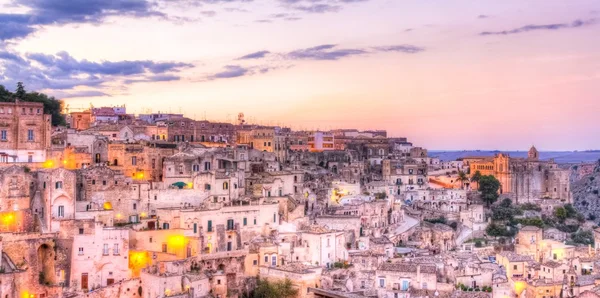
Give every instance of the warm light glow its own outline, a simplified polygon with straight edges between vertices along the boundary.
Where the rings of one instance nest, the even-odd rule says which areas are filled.
[[[3,213],[0,213],[0,224],[1,224],[3,228],[7,229],[12,230],[12,228],[15,228],[16,220],[16,216],[14,212],[7,212]]]
[[[144,212],[143,212],[139,215],[143,218],[147,216],[148,215]]]
[[[168,237],[168,240],[167,240],[169,247],[171,247],[174,249],[181,248],[187,245],[188,241],[186,237],[182,235],[176,235]]]
[[[151,264],[151,259],[148,252],[146,251],[131,251],[130,249],[129,254],[129,267],[133,272],[133,276],[138,276],[141,270]]]
[[[122,215],[119,213],[117,213],[116,216],[117,219],[120,219]]]
[[[527,285],[526,282],[522,281],[519,281],[515,282],[515,288],[514,290],[518,297],[519,296],[520,296],[522,292],[526,289]]]
[[[112,210],[112,204],[109,202],[105,202],[103,205],[103,209],[106,210]]]
[[[187,182],[187,187],[191,189],[193,188],[193,184],[194,183],[190,182],[188,184]]]
[[[53,168],[54,166],[54,161],[50,160],[46,160],[43,164],[42,167],[48,169]]]
[[[141,173],[135,173],[131,176],[133,176],[133,179],[137,180],[141,180],[144,179],[145,176],[143,172],[139,172]]]

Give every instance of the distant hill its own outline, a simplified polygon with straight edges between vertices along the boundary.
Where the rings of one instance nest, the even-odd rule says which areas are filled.
[[[586,163],[598,161],[600,158],[600,150],[594,150],[590,151],[540,151],[540,159],[549,159],[554,158],[557,163]],[[438,157],[444,161],[448,161],[455,160],[462,157],[473,156],[493,156],[498,153],[506,153],[513,157],[527,157],[527,151],[493,151],[477,150],[453,151],[429,150],[429,156]]]

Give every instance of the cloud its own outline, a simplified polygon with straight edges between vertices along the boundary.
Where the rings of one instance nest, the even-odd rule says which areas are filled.
[[[425,49],[423,48],[411,45],[395,45],[391,46],[385,46],[375,47],[374,49],[380,52],[390,52],[413,53],[418,53],[424,51]]]
[[[257,52],[251,53],[238,58],[235,60],[240,60],[257,59],[263,58],[267,55],[271,53],[268,51],[259,51]]]
[[[549,30],[553,31],[570,28],[576,28],[595,24],[597,19],[592,19],[584,21],[580,20],[576,20],[571,23],[563,23],[540,25],[528,25],[510,30],[500,31],[488,31],[480,32],[479,35],[505,35],[522,33],[531,31],[542,30]]]
[[[337,12],[343,9],[344,5],[350,5],[356,3],[370,1],[368,0],[278,0],[285,8],[306,13],[319,14],[326,13],[330,13]]]
[[[221,79],[228,79],[254,75],[259,74],[263,74],[271,71],[277,69],[284,67],[282,66],[251,66],[247,67],[239,65],[225,65],[222,70],[212,74],[207,75],[202,79],[198,81],[202,82],[211,81]],[[287,69],[292,66],[286,66]]]
[[[291,7],[293,8],[293,9],[309,13],[316,13],[321,14],[319,13],[337,12],[341,10],[341,6],[336,5],[322,4],[316,4],[312,5],[300,5]]]
[[[360,49],[334,49],[337,45],[321,45],[315,47],[303,49],[296,50],[289,53],[285,56],[289,59],[296,60],[337,60],[344,57],[360,55],[368,53],[364,50]]]
[[[248,68],[243,67],[239,65],[226,65],[222,71],[212,74],[208,76],[207,77],[208,80],[213,80],[217,79],[230,78],[240,77],[245,75],[252,71]]]
[[[126,16],[137,17],[164,16],[164,14],[154,9],[154,4],[146,0],[75,0],[71,1],[57,0],[15,0],[14,4],[28,9],[27,14],[0,14],[0,40],[7,40],[26,37],[35,31],[40,25],[61,25],[71,23],[99,23],[105,18],[109,16]]]
[[[216,15],[216,11],[212,11],[212,10],[210,11],[201,11],[200,13],[205,16],[208,17],[214,17]]]
[[[482,15],[478,15],[478,18],[481,19],[489,18],[491,16],[480,14]]]
[[[5,51],[0,51],[0,71],[3,75],[3,84],[12,85],[19,81],[25,82],[33,90],[67,90],[82,86],[86,87],[101,88],[107,84],[115,83],[130,84],[140,82],[170,81],[182,79],[175,73],[194,66],[190,64],[178,62],[157,62],[148,60],[126,61],[106,61],[94,62],[83,59],[79,60],[75,59],[66,52],[60,52],[54,55],[49,55],[37,53],[31,53],[23,56],[13,52]]]
[[[326,44],[309,48],[301,49],[292,51],[286,54],[281,54],[285,59],[294,60],[337,60],[348,57],[387,52],[393,52],[413,54],[425,51],[424,48],[406,44],[401,45],[379,46],[367,48],[338,48],[338,46],[333,44]]]
[[[100,91],[92,90],[89,90],[85,91],[81,91],[69,92],[57,91],[49,92],[50,94],[51,95],[59,99],[71,98],[86,97],[104,97],[102,96],[110,97],[111,95]]]
[[[140,79],[133,79],[123,80],[124,84],[129,84],[147,82],[161,82],[176,81],[181,79],[181,77],[176,75],[154,75],[152,76],[148,76],[144,78]]]

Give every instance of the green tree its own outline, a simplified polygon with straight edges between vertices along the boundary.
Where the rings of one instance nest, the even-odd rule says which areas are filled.
[[[478,188],[479,186],[479,182],[482,176],[480,171],[476,171],[471,177],[471,182],[474,182],[478,184]]]
[[[285,280],[281,281],[275,281],[271,282],[267,280],[261,279],[257,280],[257,286],[254,292],[253,298],[289,298],[296,297],[299,291],[293,287],[292,281],[286,278]]]
[[[564,206],[566,213],[567,218],[576,218],[578,214],[578,213],[571,204],[565,204]]]
[[[42,93],[34,92],[26,92],[23,83],[19,82],[15,93],[12,93],[3,87],[5,86],[0,85],[0,102],[12,102],[16,98],[23,101],[28,102],[38,102],[44,104],[44,113],[52,115],[52,125],[56,126],[59,125],[66,125],[66,121],[64,116],[62,113],[63,106],[63,102],[47,95]]]
[[[465,172],[461,171],[459,171],[457,181],[461,182],[461,189],[465,188],[464,187],[464,183],[469,180]]]
[[[486,203],[488,207],[492,204],[497,200],[499,196],[498,191],[500,187],[500,183],[494,176],[486,175],[481,177],[479,180],[479,192],[480,190],[482,200]]]
[[[25,88],[23,82],[18,82],[16,91],[14,95],[19,99],[24,100],[24,98],[26,94]]]
[[[564,221],[567,217],[567,212],[565,208],[563,207],[557,207],[554,211],[554,215],[560,222],[564,222]]]

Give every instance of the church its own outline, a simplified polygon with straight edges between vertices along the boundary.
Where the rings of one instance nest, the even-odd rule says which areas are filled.
[[[544,198],[561,200],[566,203],[571,202],[570,182],[569,179],[570,171],[567,169],[561,169],[553,159],[544,160],[540,160],[538,151],[533,145],[528,152],[527,158],[514,158],[505,153],[499,153],[492,157],[468,157],[463,159],[469,166],[471,175],[478,171],[483,175],[493,175],[501,182],[501,194],[507,195],[517,204],[525,203]]]

